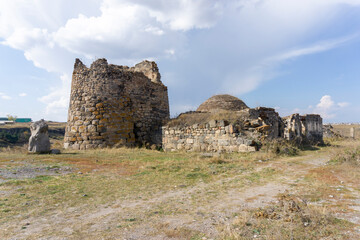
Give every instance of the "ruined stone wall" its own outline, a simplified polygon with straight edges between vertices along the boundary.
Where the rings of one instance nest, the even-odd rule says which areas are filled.
[[[284,138],[288,140],[292,140],[303,137],[302,136],[302,126],[301,119],[299,114],[293,114],[283,119],[284,123]]]
[[[212,120],[207,123],[194,124],[190,126],[188,125],[181,125],[175,126],[172,124],[163,127],[163,147],[165,151],[174,151],[178,150],[214,152],[220,151],[233,152],[248,152],[257,150],[256,142],[264,142],[277,139],[298,140],[299,142],[322,143],[322,118],[318,115],[309,115],[301,116],[297,113],[283,119],[279,115],[274,109],[270,108],[259,107],[254,109],[247,109],[239,111],[237,115],[240,118],[231,124],[225,120]]]
[[[273,139],[284,136],[283,135],[283,130],[284,128],[282,120],[278,113],[272,108],[260,107],[256,107],[258,108],[250,109],[249,111],[250,115],[250,119],[258,119],[260,124],[257,130],[263,132],[265,135],[267,139]]]
[[[303,134],[307,140],[313,143],[323,143],[323,128],[322,119],[320,115],[314,114],[308,114],[304,116],[301,116],[301,120],[303,128]]]
[[[105,59],[100,59],[96,61],[88,69],[78,58],[75,63],[72,81],[70,103],[68,114],[68,119],[64,142],[64,148],[84,149],[118,145],[151,144],[156,144],[161,145],[161,126],[169,119],[169,110],[167,88],[161,82],[159,73],[156,64],[152,62],[145,61],[131,68],[125,66],[109,65]]]
[[[247,152],[256,151],[256,148],[254,140],[257,137],[242,134],[239,130],[238,127],[231,124],[228,124],[224,121],[219,121],[213,120],[205,124],[195,124],[191,126],[173,127],[163,126],[163,149],[166,151],[177,151],[181,150],[190,151],[216,152],[220,151],[231,152]]]
[[[323,130],[322,119],[320,115],[312,114],[301,116],[298,114],[293,114],[289,116],[284,118],[283,119],[285,125],[284,134],[284,138],[288,140],[294,140],[299,139],[297,140],[307,141],[311,143],[323,143]]]

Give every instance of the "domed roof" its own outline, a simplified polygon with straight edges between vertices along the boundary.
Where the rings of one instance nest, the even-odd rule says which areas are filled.
[[[213,96],[207,100],[198,107],[197,111],[204,112],[208,112],[229,111],[237,111],[249,108],[243,101],[235,97],[230,95],[225,94],[223,95],[217,95]]]

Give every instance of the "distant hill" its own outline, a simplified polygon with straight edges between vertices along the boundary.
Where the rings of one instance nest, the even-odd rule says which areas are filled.
[[[0,147],[14,146],[18,145],[22,145],[28,143],[29,138],[31,134],[30,127],[31,123],[27,122],[21,122],[8,125],[4,125],[0,126]],[[64,136],[66,123],[52,122],[48,122],[49,128],[49,135],[50,139],[62,140]]]

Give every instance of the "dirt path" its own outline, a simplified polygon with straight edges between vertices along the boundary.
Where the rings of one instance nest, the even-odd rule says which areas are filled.
[[[306,156],[280,159],[272,162],[264,162],[251,172],[240,174],[236,177],[224,178],[218,181],[209,183],[200,182],[192,187],[177,187],[170,191],[154,194],[151,199],[145,200],[141,199],[120,201],[98,207],[95,211],[89,212],[85,207],[68,209],[63,212],[55,212],[45,215],[41,218],[30,218],[16,223],[21,226],[31,223],[22,233],[15,233],[11,239],[148,239],[188,239],[191,233],[198,232],[203,234],[203,239],[214,239],[220,236],[223,228],[231,224],[235,216],[250,208],[263,207],[276,200],[276,196],[287,191],[292,192],[296,191],[296,182],[302,179],[310,171],[326,164],[330,157],[325,153],[319,154],[315,152]],[[255,172],[260,172],[266,169],[276,169],[283,172],[281,174],[262,182],[244,182],[247,176]],[[358,191],[353,190],[355,198],[353,206],[353,213],[338,216],[359,224],[360,208]],[[5,227],[11,228],[13,223],[8,223]],[[44,236],[58,236],[49,238]]]

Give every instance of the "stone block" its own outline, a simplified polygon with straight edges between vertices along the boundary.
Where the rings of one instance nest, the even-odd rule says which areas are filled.
[[[217,121],[215,120],[210,120],[212,121],[208,121],[210,122],[208,123],[210,127],[211,128],[215,128],[217,124]]]
[[[99,124],[104,124],[109,122],[110,121],[106,118],[103,118],[99,120]]]
[[[183,150],[184,148],[184,144],[180,144],[182,143],[178,144],[177,145],[177,149],[179,150]]]
[[[225,121],[223,120],[221,120],[218,122],[218,126],[223,127],[225,127]]]
[[[228,132],[229,134],[233,134],[234,132],[234,126],[230,124],[228,127]]]
[[[78,127],[76,126],[71,126],[71,132],[75,133],[78,132]]]
[[[256,147],[254,146],[248,146],[247,149],[248,152],[255,152],[256,151]]]
[[[87,127],[87,132],[92,133],[97,131],[97,127],[94,125],[90,125],[88,126]]]
[[[77,143],[75,143],[71,145],[71,148],[75,150],[80,150],[80,145]]]
[[[229,146],[229,140],[225,139],[218,139],[218,145],[221,146]]]
[[[78,133],[82,133],[86,132],[86,128],[87,130],[86,126],[82,125],[84,126],[79,126],[78,131],[80,132]]]
[[[96,103],[96,108],[99,109],[104,107],[104,104],[102,103],[98,103],[97,105]]]
[[[247,146],[253,145],[254,143],[254,141],[249,139],[244,139],[244,144]]]
[[[102,136],[90,136],[89,139],[92,140],[102,140],[105,138]]]
[[[75,126],[79,126],[83,125],[83,121],[81,120],[79,120],[75,122]]]
[[[244,145],[246,144],[241,144],[238,149],[239,152],[247,152],[248,150],[248,146]]]

